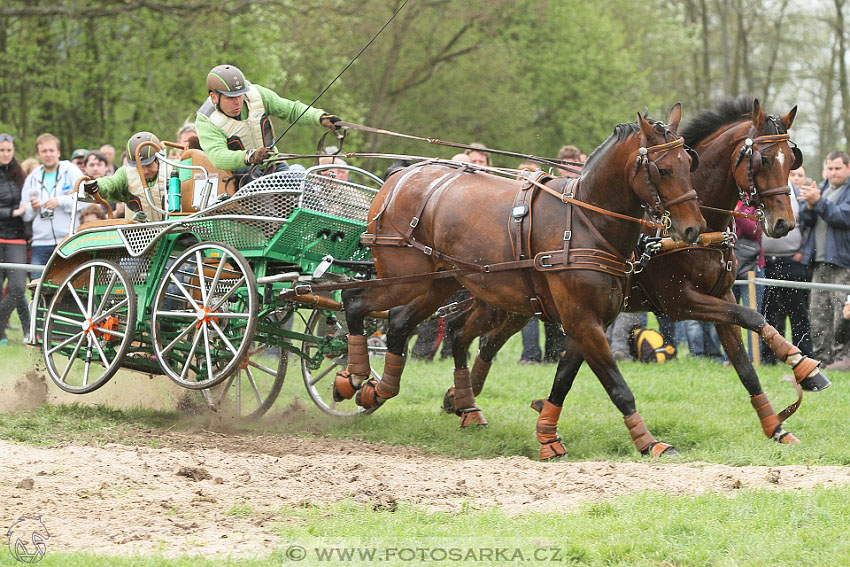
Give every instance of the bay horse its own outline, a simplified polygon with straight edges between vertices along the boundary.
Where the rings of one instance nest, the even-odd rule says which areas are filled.
[[[689,180],[693,156],[676,132],[681,116],[681,104],[671,108],[666,125],[639,115],[636,123],[618,125],[610,137],[592,153],[579,180],[552,179],[544,183],[501,178],[469,165],[426,161],[411,166],[391,176],[373,200],[366,232],[360,241],[371,246],[378,278],[389,278],[370,286],[344,290],[342,295],[349,332],[348,343],[349,365],[335,377],[334,395],[339,399],[354,397],[359,406],[372,409],[398,394],[407,341],[415,326],[431,314],[461,285],[497,308],[526,313],[546,313],[559,320],[627,420],[636,413],[634,399],[618,369],[603,332],[621,309],[631,253],[637,241],[645,207],[664,219],[675,239],[691,244],[706,227]],[[368,312],[389,309],[385,370],[380,381],[369,379],[370,371],[363,320]],[[518,219],[526,219],[524,232],[513,229]],[[471,388],[459,393],[471,397]],[[468,377],[468,368],[457,372]]]
[[[681,131],[686,143],[699,153],[701,165],[692,176],[692,183],[700,198],[708,225],[721,238],[702,238],[715,241],[717,245],[677,247],[652,257],[642,271],[631,276],[626,312],[654,311],[676,321],[692,319],[714,322],[721,341],[759,417],[766,437],[784,443],[798,443],[797,437],[781,428],[789,413],[776,414],[763,391],[742,341],[740,326],[758,332],[783,361],[793,367],[796,380],[805,391],[820,391],[830,384],[819,368],[819,363],[805,356],[776,332],[757,311],[738,305],[730,290],[736,275],[734,254],[728,239],[719,234],[729,225],[730,213],[739,199],[757,205],[766,235],[778,238],[787,234],[795,225],[787,182],[789,171],[802,165],[802,155],[789,139],[788,133],[796,114],[796,106],[783,117],[765,115],[758,100],[746,96],[722,101],[713,109],[701,112]],[[476,300],[471,309],[448,323],[446,331],[452,333],[455,368],[465,368],[469,346],[475,337],[481,335],[480,350],[471,370],[471,387],[475,396],[481,392],[494,356],[510,336],[522,329],[529,319],[525,314],[507,313]],[[461,426],[487,422],[480,414],[473,420],[465,416],[481,413],[474,404],[459,405],[455,390],[465,384],[457,384],[447,392],[444,402],[445,410],[462,415]],[[554,388],[549,402],[560,404],[571,386],[574,375],[559,369],[560,384]],[[569,368],[577,362],[573,360],[565,362]],[[538,400],[533,406],[538,409],[542,406]]]

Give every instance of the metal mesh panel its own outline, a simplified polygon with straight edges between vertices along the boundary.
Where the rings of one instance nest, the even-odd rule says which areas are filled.
[[[111,260],[121,266],[127,273],[132,284],[143,284],[147,283],[150,277],[150,268],[152,257],[149,255],[135,257],[128,255],[126,251],[112,249],[98,254],[99,259]],[[108,282],[102,281],[98,281],[99,284],[105,284]]]
[[[368,212],[377,190],[351,183],[316,174],[312,173],[305,175],[301,202],[299,206],[303,208],[352,220],[361,223],[365,226],[368,220]]]
[[[136,255],[142,254],[157,238],[163,232],[170,228],[167,223],[142,223],[135,225],[131,225],[118,227],[117,229],[124,239],[131,254]]]

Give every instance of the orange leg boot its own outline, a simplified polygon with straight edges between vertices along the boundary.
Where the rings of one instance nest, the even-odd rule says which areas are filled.
[[[480,409],[476,406],[470,379],[470,369],[465,368],[454,370],[454,396],[453,403],[455,410],[461,418],[460,427],[465,427],[474,425],[483,426],[487,426],[487,421]]]
[[[783,444],[797,444],[801,442],[791,433],[783,430],[781,426],[782,423],[767,398],[766,394],[764,393],[751,397],[751,404],[756,411],[761,423],[764,432],[767,437]]]
[[[806,391],[821,391],[828,387],[831,383],[827,377],[820,370],[821,363],[802,354],[799,348],[789,342],[770,325],[765,325],[760,332],[761,338],[765,341],[780,360],[791,366],[798,384]]]
[[[536,427],[537,440],[541,443],[540,454],[540,460],[550,460],[562,457],[566,454],[566,450],[560,438],[557,434],[557,424],[562,408],[561,406],[557,406],[546,400],[542,405]]]
[[[335,378],[332,395],[335,402],[339,402],[354,397],[364,381],[368,378],[371,372],[369,361],[367,341],[367,336],[354,336],[348,335],[348,364],[345,370],[338,372]]]
[[[365,409],[369,409],[378,407],[383,404],[386,400],[397,395],[400,388],[400,379],[405,363],[406,357],[387,352],[386,354],[384,371],[380,382],[370,379],[364,383],[356,395],[355,402],[361,407]]]
[[[663,454],[672,455],[679,455],[678,451],[671,445],[657,441],[647,429],[639,413],[635,412],[623,419],[629,431],[637,450],[642,454],[654,457],[658,457]]]

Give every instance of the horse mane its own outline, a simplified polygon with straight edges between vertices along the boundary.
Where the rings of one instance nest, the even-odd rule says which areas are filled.
[[[635,133],[639,132],[639,127],[636,122],[619,124],[615,127],[613,133],[589,155],[584,166],[586,167],[594,162],[593,161],[606,151],[608,147],[616,143],[623,141]]]
[[[679,134],[684,138],[686,145],[693,147],[716,132],[723,126],[751,119],[754,96],[748,95],[742,95],[736,98],[727,98],[718,102],[714,108],[701,110],[684,126],[680,129]],[[777,134],[786,132],[779,119],[768,119],[766,134]]]

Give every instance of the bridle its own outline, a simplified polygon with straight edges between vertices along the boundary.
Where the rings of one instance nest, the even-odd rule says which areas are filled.
[[[643,169],[650,199],[644,203],[644,207],[650,215],[656,219],[663,227],[663,231],[665,235],[672,224],[669,208],[684,202],[697,199],[697,193],[694,189],[667,201],[663,200],[658,190],[658,185],[662,176],[656,163],[670,151],[683,147],[692,160],[690,169],[691,173],[697,169],[699,161],[696,151],[684,145],[684,138],[678,136],[676,139],[650,147],[640,146],[632,171],[632,182],[634,182],[639,171]],[[672,133],[669,128],[665,128],[665,138]],[[657,155],[654,160],[650,156]]]
[[[787,142],[791,148],[794,159],[790,169],[798,169],[802,164],[802,151],[791,141],[788,132],[778,134],[764,135],[753,138],[747,137],[737,152],[733,175],[741,164],[745,164],[747,177],[748,187],[744,188],[735,180],[739,193],[739,198],[745,206],[755,205],[759,217],[764,217],[764,199],[779,195],[791,195],[791,188],[787,183],[781,186],[763,189],[759,189],[754,179],[762,167],[762,152],[782,142]],[[779,130],[779,120],[774,116],[767,117]]]

